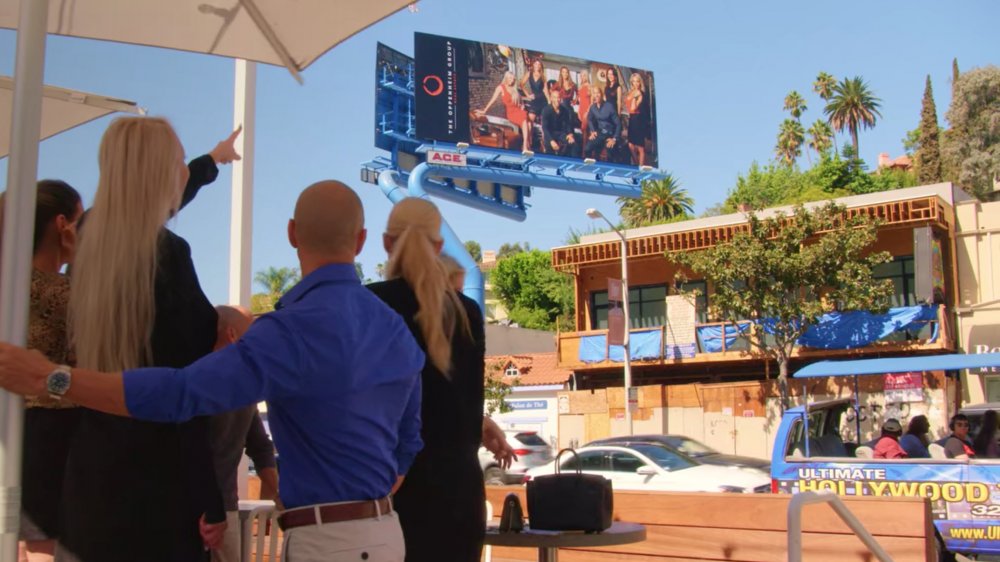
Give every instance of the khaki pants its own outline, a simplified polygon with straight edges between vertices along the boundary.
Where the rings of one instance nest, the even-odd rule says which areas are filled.
[[[239,511],[232,511],[226,513],[227,528],[225,532],[222,547],[212,550],[212,562],[241,562],[241,543],[242,539],[241,532],[239,515]]]
[[[282,553],[282,562],[403,562],[405,555],[405,549],[403,537],[397,514],[392,512],[375,518],[297,527],[285,532]]]

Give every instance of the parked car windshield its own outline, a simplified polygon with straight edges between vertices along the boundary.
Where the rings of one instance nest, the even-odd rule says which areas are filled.
[[[718,454],[718,452],[699,442],[689,438],[681,436],[671,437],[671,445],[688,455],[696,458],[708,455]]]
[[[629,447],[644,455],[661,467],[669,471],[674,471],[686,469],[697,465],[697,463],[680,455],[676,454],[669,449],[663,446],[654,444],[634,444]]]
[[[514,437],[519,441],[526,446],[547,446],[548,444],[540,437],[536,433],[530,432],[524,432],[520,433],[517,433]]]

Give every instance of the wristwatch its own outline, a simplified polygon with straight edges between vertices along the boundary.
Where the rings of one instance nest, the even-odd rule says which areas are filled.
[[[59,365],[46,377],[46,389],[50,397],[56,400],[60,400],[69,391],[71,384],[71,367],[64,365]]]

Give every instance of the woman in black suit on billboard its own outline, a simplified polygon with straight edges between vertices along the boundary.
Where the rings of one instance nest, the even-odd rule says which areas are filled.
[[[441,215],[433,204],[423,199],[407,198],[396,204],[390,214],[383,241],[389,256],[387,281],[372,284],[367,287],[402,316],[427,357],[422,373],[422,437],[424,444],[393,500],[403,530],[407,562],[443,561],[454,562],[477,562],[480,558],[485,530],[485,491],[478,450],[484,434],[483,406],[484,402],[485,341],[483,317],[477,304],[454,289],[438,256],[442,248]]]
[[[539,120],[542,112],[548,103],[548,93],[546,85],[546,78],[543,64],[541,58],[536,58],[531,64],[529,69],[520,81],[521,87],[525,94],[523,98],[527,103],[529,125],[528,130],[529,134],[534,137],[533,127]],[[527,143],[530,148],[533,144],[534,138],[531,138]]]

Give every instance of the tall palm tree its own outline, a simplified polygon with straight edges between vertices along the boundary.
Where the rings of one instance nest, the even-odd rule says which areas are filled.
[[[617,201],[620,206],[620,215],[627,225],[632,227],[665,223],[677,217],[693,214],[694,201],[685,189],[681,187],[677,179],[668,174],[664,179],[655,181],[648,181],[643,184],[641,197],[635,198],[619,197]]]
[[[881,106],[881,100],[875,96],[860,76],[849,79],[845,78],[833,87],[833,93],[824,110],[832,127],[840,131],[848,130],[851,134],[854,153],[859,155],[858,131],[859,127],[870,128],[874,127],[877,118],[882,117],[878,110]]]
[[[799,121],[792,119],[785,119],[780,126],[777,143],[775,149],[776,154],[787,166],[792,166],[801,153],[804,140],[804,129]]]
[[[820,72],[813,84],[813,91],[819,95],[824,101],[828,101],[833,96],[833,89],[836,84],[835,78],[831,75],[825,72]]]
[[[821,155],[831,148],[833,144],[833,132],[828,123],[818,118],[808,130],[809,139],[808,146]]]
[[[784,100],[784,110],[789,111],[793,118],[797,120],[807,108],[805,100],[797,91],[793,90],[788,94]]]
[[[290,268],[286,267],[278,268],[271,266],[264,270],[258,271],[255,275],[254,280],[258,285],[262,286],[269,295],[273,296],[276,300],[286,292],[300,280],[300,276],[297,268]]]

